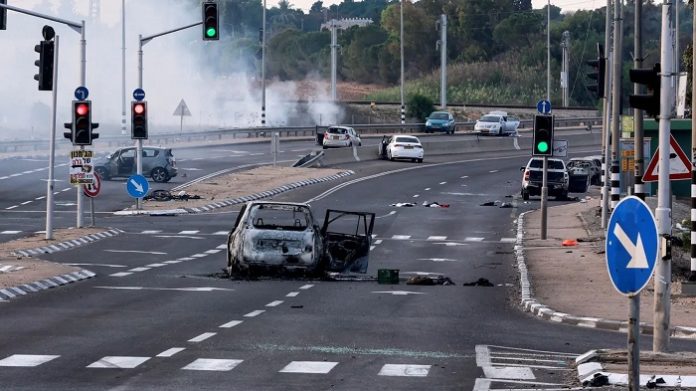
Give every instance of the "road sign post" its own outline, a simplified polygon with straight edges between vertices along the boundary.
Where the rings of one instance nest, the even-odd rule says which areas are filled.
[[[654,216],[645,202],[634,196],[629,196],[619,202],[611,215],[607,228],[605,248],[607,269],[614,287],[618,292],[628,297],[630,301],[629,324],[627,346],[629,379],[639,379],[639,331],[640,309],[640,293],[650,280],[658,257],[658,231]]]

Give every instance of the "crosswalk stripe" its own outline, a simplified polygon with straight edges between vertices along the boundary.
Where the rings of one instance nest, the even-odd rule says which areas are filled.
[[[466,236],[465,241],[474,241],[479,242],[484,240],[486,238],[480,237],[467,237]]]
[[[227,359],[219,359],[203,358],[199,358],[182,368],[184,370],[214,371],[229,371],[233,369],[238,365],[243,362],[243,360]]]
[[[163,232],[160,230],[144,230],[140,233],[143,234],[157,234]]]
[[[50,361],[61,356],[58,355],[36,355],[16,354],[8,357],[4,359],[0,360],[0,367],[35,367]]]
[[[398,364],[385,364],[377,375],[382,376],[396,376],[419,377],[424,377],[428,376],[431,366],[432,365],[420,365]]]
[[[87,368],[119,368],[130,369],[135,368],[141,364],[149,360],[151,357],[122,356],[121,356],[105,356],[99,360],[87,366]]]
[[[186,235],[196,234],[201,231],[198,230],[185,230],[180,232],[177,234]]]
[[[447,239],[447,236],[430,236],[426,239],[428,240],[439,241],[443,241]]]
[[[330,372],[339,362],[332,362],[324,361],[320,362],[316,361],[292,361],[282,369],[278,372],[287,373],[303,373],[322,374],[326,374]]]
[[[407,240],[411,238],[411,236],[409,235],[394,235],[393,234],[392,239],[397,240]]]
[[[184,348],[179,347],[175,348],[171,348],[164,351],[156,356],[157,357],[171,357],[180,352],[186,349]]]

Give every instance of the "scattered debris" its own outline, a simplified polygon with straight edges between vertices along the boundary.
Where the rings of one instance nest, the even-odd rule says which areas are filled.
[[[402,207],[413,207],[417,205],[414,203],[406,202],[404,203],[398,203],[392,204],[389,206]]]
[[[188,194],[183,190],[175,195],[169,191],[160,189],[161,190],[155,190],[150,194],[144,197],[144,200],[163,201],[180,200],[187,201],[191,199],[201,199],[201,197],[197,195],[192,195]]]
[[[437,202],[434,202],[424,201],[422,205],[426,207],[434,207],[445,208],[449,208],[450,205],[448,204],[441,204]]]
[[[291,308],[296,309],[302,309],[303,307],[303,305],[291,305]]]
[[[591,380],[587,380],[583,382],[583,387],[600,387],[605,386],[609,384],[608,376],[605,375],[601,373],[595,373],[592,379]]]
[[[490,202],[486,202],[482,204],[479,205],[481,206],[494,206],[496,205],[496,201],[488,201]]]
[[[647,382],[646,385],[646,387],[651,389],[654,388],[658,387],[658,386],[666,383],[666,381],[661,377],[660,377],[656,379],[655,378],[654,374]]]
[[[378,269],[378,275],[377,280],[379,284],[399,284],[399,269]]]
[[[562,241],[562,246],[567,247],[569,247],[576,246],[578,242],[576,241],[578,240],[571,239],[567,239]]]
[[[501,202],[500,208],[511,208],[514,206],[510,203],[507,203],[503,202],[502,204]]]
[[[406,282],[407,285],[455,285],[453,281],[449,278],[441,275],[416,275],[409,278]]]
[[[576,238],[577,242],[596,242],[602,240],[601,238],[597,237],[592,237],[590,238]]]
[[[473,282],[465,283],[462,284],[465,286],[479,286],[492,287],[495,285],[492,283],[487,279],[485,278],[479,278],[479,279]]]

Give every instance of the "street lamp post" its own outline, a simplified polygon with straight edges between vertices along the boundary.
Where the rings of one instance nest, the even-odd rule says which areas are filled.
[[[404,93],[404,51],[403,28],[403,10],[404,0],[401,0],[400,3],[400,104],[401,110],[400,114],[401,120],[401,124],[404,125],[405,123],[405,116]]]

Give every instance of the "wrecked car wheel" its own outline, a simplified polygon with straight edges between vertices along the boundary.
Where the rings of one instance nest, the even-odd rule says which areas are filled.
[[[166,182],[170,179],[165,169],[161,167],[157,167],[152,170],[151,175],[153,181],[158,182]]]

